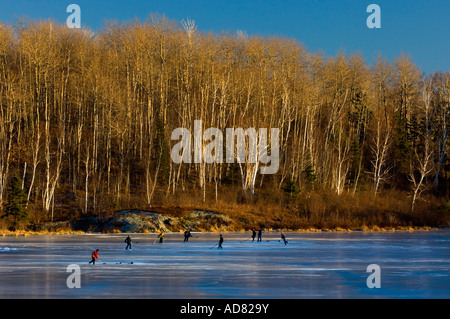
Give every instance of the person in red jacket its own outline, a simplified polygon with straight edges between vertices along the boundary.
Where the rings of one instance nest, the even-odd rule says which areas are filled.
[[[89,263],[89,264],[93,263],[94,266],[95,264],[96,259],[98,261],[99,261],[98,257],[98,253],[99,249],[96,249],[96,251],[93,251],[91,255],[92,258],[90,262]]]

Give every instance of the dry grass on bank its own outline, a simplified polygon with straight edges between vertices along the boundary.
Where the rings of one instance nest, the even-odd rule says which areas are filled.
[[[85,233],[81,231],[69,230],[71,229],[64,230],[48,231],[50,230],[37,231],[21,230],[17,230],[13,231],[5,229],[0,229],[0,236],[16,236],[14,237],[24,236],[24,237],[36,235],[64,235],[79,234],[83,234]]]
[[[392,190],[374,197],[372,192],[346,193],[339,195],[332,192],[313,192],[303,193],[293,198],[280,191],[271,190],[257,194],[253,200],[242,201],[239,193],[231,191],[221,193],[220,199],[216,201],[214,194],[210,194],[204,203],[202,193],[196,195],[188,194],[182,194],[172,198],[168,197],[160,203],[160,211],[170,212],[183,209],[198,209],[224,213],[233,220],[232,230],[245,230],[263,225],[269,229],[315,231],[344,231],[359,230],[368,231],[429,229],[450,226],[449,202],[430,196],[424,197],[416,203],[416,208],[414,212],[410,212],[410,200],[409,193]]]
[[[115,211],[130,209],[150,211],[176,217],[180,217],[195,210],[209,211],[224,214],[229,217],[230,221],[227,225],[211,226],[203,231],[244,231],[262,226],[269,230],[320,231],[362,231],[425,230],[450,226],[450,203],[445,200],[436,198],[432,196],[424,197],[417,202],[415,211],[410,213],[410,198],[408,193],[394,190],[380,194],[375,198],[371,192],[345,193],[338,195],[332,192],[305,192],[293,198],[281,191],[271,190],[258,192],[253,199],[244,200],[241,193],[232,189],[221,191],[217,199],[214,192],[208,193],[203,202],[203,194],[200,190],[196,191],[191,189],[189,192],[166,196],[155,196],[154,206],[148,207],[143,201],[142,197],[129,198],[121,203],[120,207],[110,211],[94,212],[94,216],[105,217],[114,215]],[[84,232],[71,230],[70,227],[56,227],[43,231],[8,231],[6,225],[0,225],[0,236],[51,235],[79,234]],[[33,223],[49,220],[37,210],[33,216]],[[55,219],[66,222],[68,214],[61,211]],[[121,230],[112,229],[113,233]]]

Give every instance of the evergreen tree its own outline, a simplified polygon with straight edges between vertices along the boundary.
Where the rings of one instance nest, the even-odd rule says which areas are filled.
[[[306,164],[304,169],[302,172],[304,175],[307,183],[308,189],[311,189],[314,185],[316,181],[317,177],[315,173],[314,167],[312,163],[310,154],[308,152],[306,159]]]
[[[28,216],[27,203],[28,205],[27,195],[22,187],[22,180],[16,176],[11,179],[8,191],[7,202],[5,209],[6,214],[2,217],[12,217],[13,219],[11,228],[16,229],[21,221],[25,220]]]
[[[295,197],[300,193],[300,189],[294,180],[291,179],[291,180],[286,181],[286,185],[283,189],[284,191],[290,195],[290,196]]]

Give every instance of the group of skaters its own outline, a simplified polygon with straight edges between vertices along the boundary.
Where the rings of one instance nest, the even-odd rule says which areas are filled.
[[[257,236],[257,242],[262,242],[262,235],[263,229],[261,226],[258,231],[251,229],[252,233],[251,237],[253,243]],[[98,257],[99,249],[97,249],[91,253],[91,260],[89,263],[95,265],[95,261],[99,261]],[[222,234],[219,234],[219,242],[211,248],[218,247],[218,249],[223,249],[222,245],[224,241]],[[132,241],[130,236],[128,235],[125,240],[126,245],[125,250],[132,249],[132,244],[131,246]],[[190,230],[186,230],[184,233],[184,242],[188,242],[190,237],[193,237]],[[153,243],[159,240],[159,243],[163,243],[164,236],[164,232],[161,232]],[[281,239],[285,245],[289,244],[288,243],[285,234],[281,231]]]
[[[263,230],[261,226],[258,231],[257,233],[254,229],[251,229],[252,233],[251,239],[252,237],[252,242],[256,241],[255,240],[256,235],[257,237],[257,242],[261,242],[262,240],[262,232]],[[283,241],[284,245],[287,245],[288,243],[288,241],[287,241],[284,233],[282,231],[281,233],[281,238]]]

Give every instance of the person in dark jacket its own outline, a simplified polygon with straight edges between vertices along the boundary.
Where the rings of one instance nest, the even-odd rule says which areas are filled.
[[[131,240],[130,236],[127,236],[126,240],[125,238],[125,243],[127,243],[126,250],[129,248],[129,249],[133,248],[131,246]]]
[[[262,227],[260,227],[258,233],[258,237],[257,241],[260,242],[262,241]]]
[[[191,232],[190,234],[190,230],[186,230],[184,233],[184,242],[188,242],[190,237],[192,237]]]
[[[253,229],[251,229],[252,233],[252,241],[253,243],[256,236],[256,231]]]
[[[287,241],[285,236],[283,232],[281,232],[281,237],[285,245],[289,244],[288,243],[288,241]]]
[[[220,237],[218,245],[218,249],[222,249],[222,244],[224,240],[223,241],[223,237],[220,233]]]

